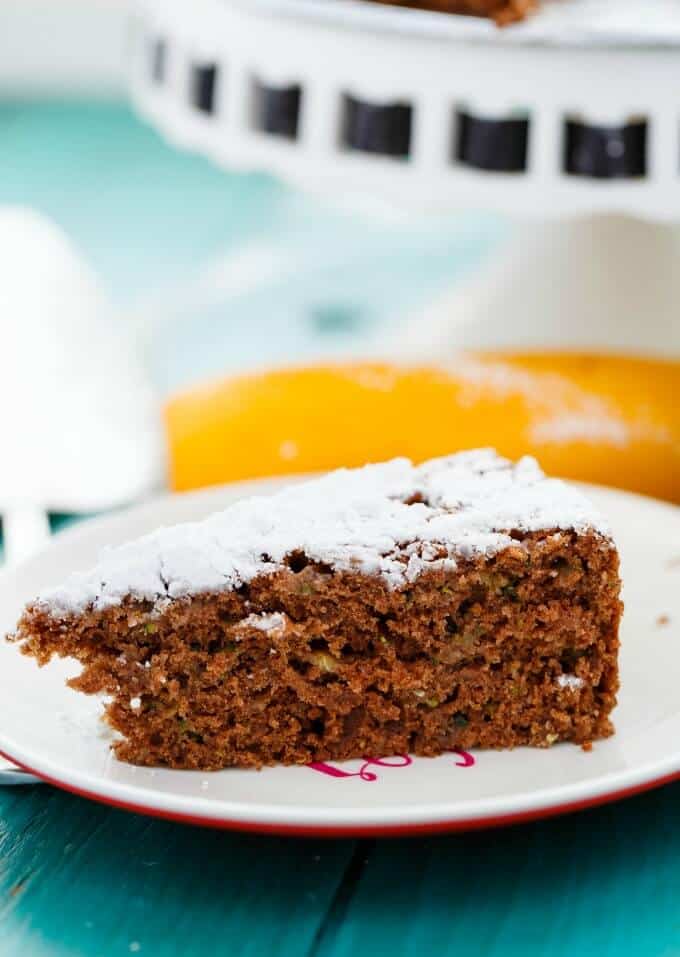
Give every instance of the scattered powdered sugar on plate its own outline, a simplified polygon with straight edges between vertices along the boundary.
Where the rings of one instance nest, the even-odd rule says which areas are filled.
[[[110,742],[123,737],[109,725],[102,710],[102,704],[106,705],[110,700],[108,696],[96,695],[84,704],[79,701],[77,711],[61,710],[55,712],[54,717],[66,732],[80,738],[85,735],[94,737]]]
[[[582,493],[564,482],[546,477],[534,459],[527,456],[514,463],[486,448],[432,460],[417,467],[404,458],[358,469],[336,471],[321,478],[287,488],[273,496],[245,499],[201,522],[166,527],[129,544],[105,551],[93,570],[72,575],[63,586],[43,593],[36,602],[56,618],[76,614],[90,608],[101,609],[118,604],[127,597],[154,602],[159,610],[169,600],[207,592],[233,589],[257,576],[281,570],[288,555],[297,552],[333,568],[383,576],[390,587],[400,587],[426,569],[454,567],[458,558],[489,556],[515,543],[509,533],[559,529],[589,530],[609,536],[607,525]]]

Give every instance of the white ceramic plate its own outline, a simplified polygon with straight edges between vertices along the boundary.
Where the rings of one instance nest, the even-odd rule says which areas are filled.
[[[69,690],[63,683],[70,664],[58,661],[40,671],[13,646],[0,641],[0,753],[53,784],[104,802],[155,815],[209,825],[263,831],[318,834],[379,834],[461,829],[505,823],[579,808],[621,797],[680,777],[680,509],[651,500],[607,489],[591,488],[589,492],[612,523],[622,554],[626,607],[621,658],[622,690],[616,715],[617,735],[586,753],[571,744],[543,750],[449,754],[432,760],[394,756],[378,763],[355,761],[318,769],[304,767],[210,773],[137,768],[115,761],[98,717],[100,702]],[[90,565],[102,545],[119,543],[162,524],[198,518],[245,495],[281,486],[281,480],[236,485],[184,496],[165,497],[117,515],[89,522],[59,535],[47,549],[22,566],[0,576],[0,631],[12,629],[23,603],[45,585],[57,583],[67,572]]]

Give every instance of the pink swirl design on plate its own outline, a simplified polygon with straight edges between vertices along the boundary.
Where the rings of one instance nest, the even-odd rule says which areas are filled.
[[[388,758],[375,759],[366,758],[358,771],[348,771],[325,762],[313,762],[307,765],[310,769],[334,778],[344,778],[359,777],[361,781],[372,782],[378,781],[378,775],[368,768],[406,768],[413,764],[413,758],[407,754],[401,754]],[[456,767],[468,768],[475,765],[475,758],[468,752],[457,748],[451,749],[451,753],[456,754],[460,759],[455,762]]]
[[[475,759],[471,753],[460,749],[452,749],[452,752],[459,756],[461,760],[455,762],[456,766],[465,768],[475,766]]]

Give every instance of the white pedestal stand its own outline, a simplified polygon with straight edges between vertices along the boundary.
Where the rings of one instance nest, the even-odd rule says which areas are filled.
[[[408,324],[405,352],[431,355],[462,347],[605,349],[666,355],[680,352],[680,258],[675,223],[680,223],[680,129],[677,92],[680,88],[680,5],[661,0],[620,0],[545,0],[537,14],[515,27],[499,30],[490,21],[345,0],[137,0],[139,19],[132,50],[132,91],[136,105],[173,143],[204,154],[228,168],[266,169],[290,182],[340,198],[361,192],[416,210],[494,209],[527,223],[497,263]]]
[[[556,349],[631,352],[667,357],[680,355],[680,228],[644,222],[624,216],[598,216],[545,225],[534,223],[520,227],[505,248],[490,265],[405,323],[399,334],[397,350],[410,357],[441,358],[459,349]]]

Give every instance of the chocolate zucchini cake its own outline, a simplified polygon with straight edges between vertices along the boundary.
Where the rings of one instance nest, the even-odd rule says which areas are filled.
[[[244,500],[202,522],[167,528],[104,554],[96,567],[39,596],[25,611],[12,638],[43,666],[54,654],[75,657],[84,667],[70,685],[83,692],[107,694],[106,719],[119,734],[114,747],[119,758],[136,764],[209,769],[410,753],[432,756],[452,748],[548,746],[564,739],[584,745],[612,733],[609,715],[616,702],[619,601],[618,554],[605,525],[579,490],[545,477],[533,458],[511,463],[489,450],[476,450],[416,465],[405,459],[335,473],[267,497]]]
[[[412,7],[448,13],[467,14],[493,18],[500,26],[522,19],[536,7],[538,0],[374,0],[372,1],[392,5]]]

